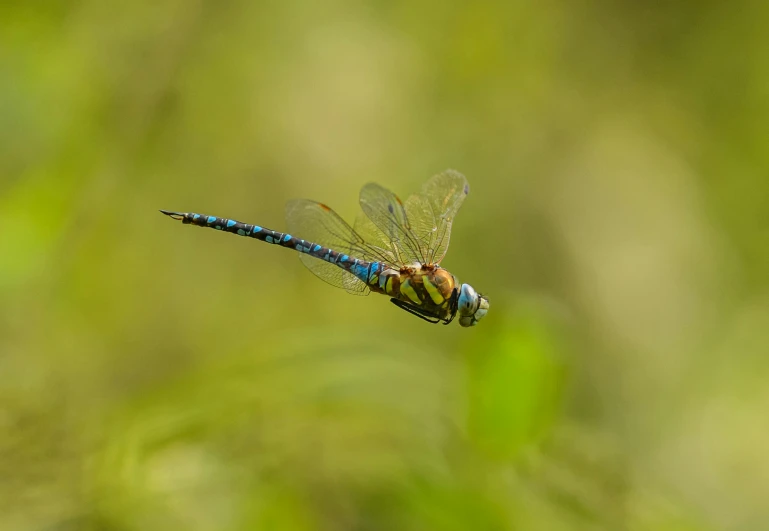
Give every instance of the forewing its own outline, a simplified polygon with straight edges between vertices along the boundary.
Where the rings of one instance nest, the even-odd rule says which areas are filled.
[[[457,213],[469,191],[469,186],[465,177],[461,174],[453,170],[448,170],[430,178],[423,186],[421,191],[408,199],[404,208],[405,213],[411,224],[411,229],[417,239],[424,248],[427,263],[439,264],[445,256],[449,245],[452,223]]]
[[[363,211],[373,225],[378,230],[381,241],[386,243],[387,247],[394,256],[397,264],[402,265],[418,262],[422,263],[427,260],[426,249],[412,229],[409,218],[402,202],[394,193],[375,183],[369,183],[362,188],[360,194],[360,205]],[[357,221],[356,228],[368,225],[363,221]]]

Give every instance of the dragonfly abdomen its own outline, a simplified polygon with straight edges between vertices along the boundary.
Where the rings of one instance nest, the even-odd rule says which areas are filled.
[[[288,234],[259,226],[245,223],[231,219],[195,213],[184,213],[161,210],[161,212],[185,224],[190,224],[201,227],[205,227],[255,239],[295,250],[333,264],[349,272],[368,285],[381,269],[379,262],[371,262],[360,260],[316,243],[307,241]]]

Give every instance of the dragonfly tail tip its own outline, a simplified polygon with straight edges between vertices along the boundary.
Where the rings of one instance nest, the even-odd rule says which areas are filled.
[[[183,219],[184,215],[183,213],[182,213],[160,209],[159,211],[164,214],[174,219],[179,220]]]

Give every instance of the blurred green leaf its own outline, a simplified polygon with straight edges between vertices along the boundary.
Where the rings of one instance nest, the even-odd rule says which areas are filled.
[[[497,321],[490,325],[483,338],[473,341],[467,351],[469,394],[469,431],[474,442],[489,457],[506,460],[515,458],[523,448],[540,440],[547,432],[558,412],[565,367],[561,358],[557,332],[545,314],[533,307],[522,307],[512,312],[496,306]]]

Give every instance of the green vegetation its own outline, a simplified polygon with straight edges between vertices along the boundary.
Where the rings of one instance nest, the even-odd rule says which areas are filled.
[[[100,1],[26,2],[11,0],[0,4],[0,476],[0,530],[266,530],[273,531],[662,530],[769,530],[769,430],[769,188],[768,5],[763,2],[406,2]],[[393,307],[384,296],[352,297],[315,279],[288,250],[170,222],[157,209],[194,210],[283,229],[283,203],[299,196],[324,201],[352,220],[360,186],[374,180],[405,196],[447,166],[466,173],[472,190],[458,217],[444,266],[491,298],[491,312],[475,329],[429,325]]]

